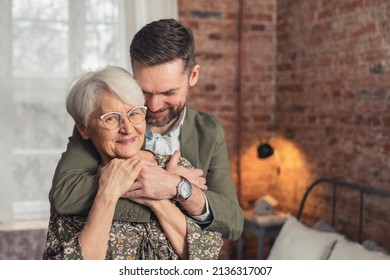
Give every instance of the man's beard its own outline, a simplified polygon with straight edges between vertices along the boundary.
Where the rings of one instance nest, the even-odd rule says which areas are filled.
[[[169,112],[168,115],[167,115],[162,118],[157,119],[155,118],[149,117],[151,116],[147,114],[146,118],[147,124],[153,127],[163,127],[169,124],[173,120],[179,117],[184,108],[184,104],[183,106],[181,106],[176,109],[174,107],[170,107],[168,108]]]

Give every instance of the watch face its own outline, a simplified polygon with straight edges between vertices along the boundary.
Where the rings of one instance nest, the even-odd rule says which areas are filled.
[[[185,200],[189,198],[192,194],[192,187],[190,183],[186,180],[183,180],[180,184],[178,188],[178,192],[181,197]]]

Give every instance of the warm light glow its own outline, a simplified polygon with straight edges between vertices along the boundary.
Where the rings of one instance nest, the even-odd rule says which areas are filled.
[[[311,168],[305,156],[303,149],[289,139],[280,136],[273,137],[267,141],[275,150],[274,155],[264,159],[257,158],[257,148],[260,141],[255,141],[242,152],[241,161],[241,190],[240,194],[241,200],[241,204],[244,209],[253,207],[253,204],[256,199],[266,194],[270,194],[277,199],[284,208],[291,209],[291,211],[296,211],[303,194],[307,187],[315,177],[311,172]]]

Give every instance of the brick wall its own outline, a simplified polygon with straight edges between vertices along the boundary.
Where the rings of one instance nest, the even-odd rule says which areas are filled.
[[[250,151],[246,157],[247,150],[253,150],[257,144],[259,138],[268,137],[268,131],[274,124],[276,39],[275,33],[276,25],[276,0],[244,1],[243,10],[244,19],[242,29],[239,23],[239,1],[235,0],[215,1],[189,1],[181,0],[179,4],[179,10],[180,20],[193,29],[196,40],[196,46],[197,60],[201,67],[200,79],[197,87],[193,89],[188,103],[197,108],[211,112],[217,115],[223,123],[225,129],[231,163],[235,179],[237,180],[237,150],[239,145],[243,171],[253,174],[261,175],[263,171],[251,166],[245,166],[245,162],[254,161]],[[242,197],[243,202],[254,198],[263,187],[256,186],[257,177],[249,178],[247,173],[249,183],[245,180],[241,183]],[[243,32],[244,43],[242,50],[244,59],[240,65],[240,49],[239,34],[240,28]],[[243,72],[240,78],[240,66]],[[264,184],[263,188],[267,188],[267,184]]]
[[[383,189],[390,190],[389,153],[390,68],[390,1],[345,0],[341,1],[298,1],[280,0],[278,4],[278,30],[276,111],[278,130],[285,140],[295,144],[305,157],[305,166],[297,167],[294,174],[290,176],[296,183],[295,190],[300,198],[308,181],[300,178],[302,172],[309,174],[308,179],[321,176],[334,177]],[[364,232],[364,237],[371,237],[389,249],[390,225],[389,207],[378,207],[388,201],[370,197],[368,203],[376,208],[369,207],[365,217],[367,228]],[[349,234],[356,237],[356,223],[358,218],[351,209],[339,209],[347,212],[345,217],[338,220],[338,225],[345,229]],[[289,200],[283,199],[284,206],[296,210],[297,198]],[[317,214],[323,214],[325,208],[313,206],[308,211]],[[343,196],[345,201],[357,201],[358,197],[347,193]],[[281,193],[289,183],[286,179],[283,185],[279,184],[276,191]],[[289,154],[282,154],[285,159],[290,158]]]
[[[201,110],[212,112],[220,118],[225,129],[231,165],[239,196],[244,208],[248,208],[257,197],[266,193],[269,187],[269,179],[274,176],[274,170],[264,167],[274,164],[258,160],[253,152],[256,148],[259,138],[268,137],[268,131],[274,126],[276,37],[276,0],[249,0],[243,1],[242,12],[244,20],[240,26],[240,1],[234,0],[211,1],[205,0],[193,1],[179,0],[179,16],[181,21],[193,29],[196,43],[197,62],[202,66],[198,86],[192,90],[189,100],[189,104]],[[222,251],[221,258],[233,258],[235,243],[227,243],[227,249]],[[244,44],[240,46],[240,33],[242,36]],[[249,163],[256,161],[255,166]]]
[[[180,20],[193,28],[196,39],[197,58],[201,68],[200,83],[191,93],[189,104],[197,108],[214,113],[222,120],[226,133],[232,170],[243,209],[250,209],[256,199],[269,192],[279,200],[281,209],[295,213],[304,191],[311,181],[322,176],[332,177],[389,190],[390,120],[390,76],[390,2],[385,0],[304,0],[300,1],[284,0],[244,0],[194,1],[178,0]],[[364,233],[389,249],[390,220],[386,204],[370,197],[366,220],[369,227]],[[313,216],[323,215],[327,206],[323,202],[328,200],[328,193],[320,192],[306,209]],[[256,147],[263,138],[276,148],[277,156],[264,160],[257,159]],[[352,235],[356,235],[356,222],[351,209],[347,207],[345,217],[338,221],[338,225]],[[234,243],[228,243],[220,258],[233,258]],[[246,258],[254,258],[253,251],[245,249]],[[343,200],[357,200],[346,193]],[[243,20],[240,26],[240,7],[242,8]],[[375,217],[382,217],[381,221],[374,223]],[[244,43],[240,46],[240,34]]]

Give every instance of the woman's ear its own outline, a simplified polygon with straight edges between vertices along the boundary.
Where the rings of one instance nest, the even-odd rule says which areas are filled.
[[[189,80],[189,86],[192,87],[196,85],[199,77],[200,65],[196,64],[193,69],[190,75]]]
[[[87,127],[86,127],[82,124],[78,122],[76,122],[76,126],[79,132],[79,133],[84,140],[88,140],[90,138],[89,135]]]

